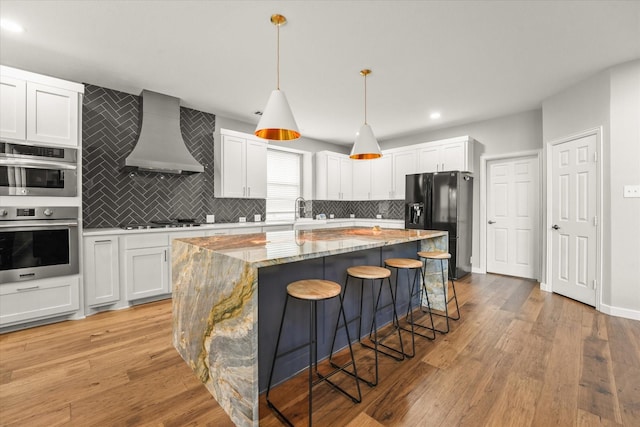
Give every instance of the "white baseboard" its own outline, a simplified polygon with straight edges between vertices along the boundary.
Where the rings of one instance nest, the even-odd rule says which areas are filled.
[[[547,292],[552,292],[552,287],[543,282],[540,282],[540,289]]]
[[[621,317],[634,320],[640,320],[640,311],[638,310],[629,309],[611,306],[606,304],[600,303],[600,312],[617,317]]]
[[[472,273],[481,274],[486,274],[486,270],[485,272],[483,269],[472,267]]]

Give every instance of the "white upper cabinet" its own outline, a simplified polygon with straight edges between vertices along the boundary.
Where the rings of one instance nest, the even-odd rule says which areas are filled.
[[[0,66],[0,137],[15,140],[42,143],[49,145],[77,147],[80,141],[80,116],[82,97],[84,89],[83,85],[3,66]]]
[[[394,191],[393,180],[394,171],[393,168],[394,155],[385,153],[382,157],[370,161],[371,167],[371,179],[370,200],[383,200],[392,199]]]
[[[352,160],[347,155],[326,151],[322,151],[315,154],[316,171],[315,178],[315,199],[320,200],[352,200]]]
[[[215,162],[214,171],[214,185],[215,197],[224,198],[245,198],[262,199],[266,198],[267,188],[267,143],[249,135],[222,129],[220,136],[220,141],[215,143],[214,150],[214,158]]]
[[[0,76],[0,137],[21,140],[26,139],[26,83],[25,81],[5,76]]]
[[[353,195],[352,200],[371,200],[372,184],[371,173],[372,175],[372,164],[375,160],[352,160],[353,174]]]
[[[458,171],[473,172],[473,139],[466,136],[422,144],[418,147],[418,173],[429,172]]]
[[[78,143],[78,93],[68,90],[35,83],[27,83],[27,141],[41,142],[76,147]]]
[[[393,186],[392,193],[390,198],[393,199],[404,200],[405,196],[406,175],[417,173],[417,161],[416,150],[412,149],[393,153]]]

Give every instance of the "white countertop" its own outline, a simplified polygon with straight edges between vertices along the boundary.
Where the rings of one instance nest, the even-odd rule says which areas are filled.
[[[186,232],[191,232],[201,230],[246,228],[301,224],[319,224],[317,225],[346,222],[365,222],[372,225],[379,225],[384,228],[384,224],[393,224],[404,223],[404,220],[398,219],[355,218],[338,218],[322,220],[317,220],[309,218],[305,218],[297,221],[270,221],[237,223],[209,223],[194,227],[179,227],[167,228],[163,227],[146,229],[139,229],[125,230],[121,228],[91,228],[83,230],[83,236],[118,235],[144,233],[164,233],[169,232],[173,233]]]

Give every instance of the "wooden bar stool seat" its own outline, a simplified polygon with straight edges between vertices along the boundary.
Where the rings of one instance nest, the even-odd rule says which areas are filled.
[[[426,271],[426,261],[440,261],[441,276],[445,302],[445,315],[432,311],[427,300],[427,311],[432,315],[443,317],[446,319],[446,329],[443,330],[434,328],[434,330],[444,334],[448,333],[450,329],[450,325],[449,320],[454,320],[456,321],[460,319],[460,311],[453,277],[452,266],[450,261],[451,257],[450,253],[443,251],[421,251],[417,253],[420,258],[424,260],[425,266],[423,270],[423,284]],[[456,317],[452,316],[449,312],[448,305],[453,301],[455,301],[456,311]],[[448,291],[448,284],[449,280],[451,283],[453,297],[449,298],[447,297]],[[445,274],[444,261],[448,261],[448,279],[450,280],[445,279]],[[426,286],[424,292],[426,296]],[[424,308],[422,312],[426,312]]]
[[[273,403],[270,399],[270,395],[274,371],[277,359],[307,346],[309,353],[308,384],[308,408],[309,426],[312,426],[312,393],[313,387],[321,382],[325,382],[350,399],[355,403],[361,403],[361,394],[355,361],[348,330],[346,331],[351,360],[349,364],[353,366],[353,374],[339,367],[327,374],[323,374],[318,371],[317,340],[317,303],[330,300],[338,297],[340,305],[338,319],[342,316],[344,323],[346,321],[340,284],[331,281],[318,279],[306,279],[293,282],[287,285],[287,294],[284,306],[273,359],[270,372],[266,394],[267,405],[288,425],[293,425],[286,417]],[[310,306],[309,335],[309,342],[282,353],[278,353],[288,303],[290,298],[308,302]],[[332,382],[329,378],[339,371],[344,372],[355,378],[357,396],[352,395],[336,384]],[[318,378],[314,381],[313,376],[314,372]]]

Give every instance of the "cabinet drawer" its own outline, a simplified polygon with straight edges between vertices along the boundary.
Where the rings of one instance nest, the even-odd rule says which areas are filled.
[[[123,247],[125,250],[132,249],[145,248],[152,247],[169,246],[169,238],[168,234],[164,233],[151,233],[149,234],[139,234],[128,236],[123,236],[122,239],[123,243]]]
[[[55,278],[0,285],[0,326],[50,317],[73,312],[79,310],[79,276],[74,276],[60,278]]]
[[[262,231],[262,227],[238,227],[240,228],[229,229],[229,234],[233,235],[242,234],[248,234],[261,233]]]

